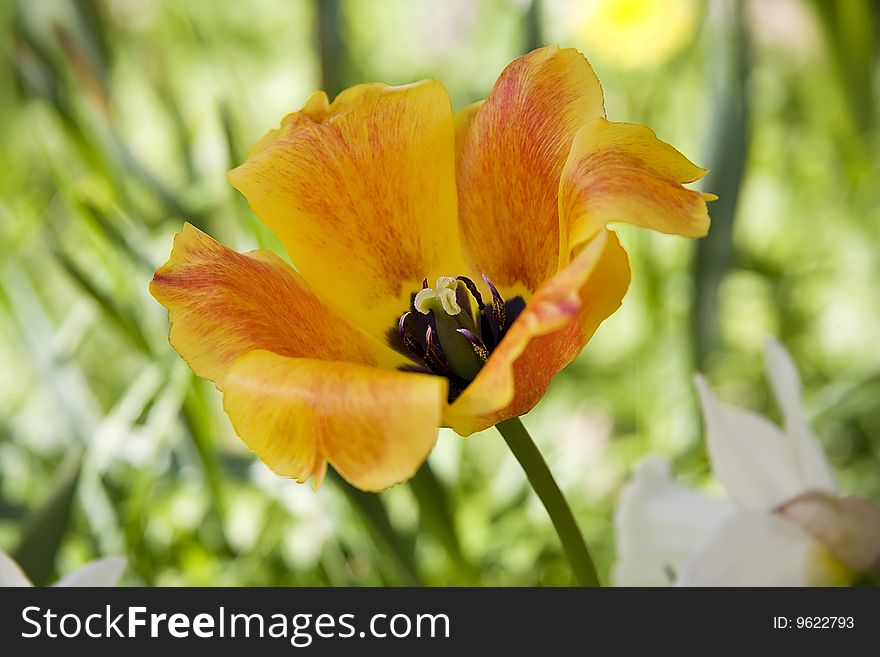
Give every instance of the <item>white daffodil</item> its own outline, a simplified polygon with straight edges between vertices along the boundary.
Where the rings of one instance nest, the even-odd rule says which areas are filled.
[[[90,562],[72,573],[58,580],[53,586],[60,587],[115,587],[123,573],[126,566],[126,559],[119,557],[107,557]],[[0,587],[32,587],[32,583],[13,559],[0,549]]]
[[[765,354],[768,377],[785,422],[781,429],[762,416],[719,402],[701,376],[695,377],[705,420],[707,446],[713,472],[727,492],[728,499],[711,498],[675,482],[667,459],[650,455],[637,466],[632,480],[622,492],[615,518],[619,554],[613,577],[617,585],[744,586],[813,586],[846,584],[859,574],[872,572],[880,567],[880,506],[863,498],[838,496],[831,468],[804,416],[797,370],[785,349],[777,341],[767,340]]]

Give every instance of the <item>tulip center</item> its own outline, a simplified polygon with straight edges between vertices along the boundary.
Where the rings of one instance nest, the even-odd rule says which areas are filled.
[[[427,280],[423,281],[422,289],[413,295],[410,310],[401,315],[395,331],[390,332],[392,345],[414,362],[414,366],[405,368],[445,377],[450,381],[449,402],[453,401],[476,376],[525,306],[524,300],[518,296],[505,301],[488,277],[483,275],[483,279],[491,294],[491,300],[485,303],[475,283],[467,277],[440,276],[433,287],[429,287]]]

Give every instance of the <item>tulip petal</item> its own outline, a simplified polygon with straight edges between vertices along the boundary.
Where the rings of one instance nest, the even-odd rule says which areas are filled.
[[[474,380],[444,413],[444,424],[464,436],[486,428],[504,419],[526,413],[540,400],[555,374],[578,355],[600,324],[618,308],[629,284],[630,272],[627,257],[615,233],[605,230],[583,249],[570,265],[548,280],[528,302],[525,308]]]
[[[575,50],[551,46],[538,49],[514,60],[502,73],[485,102],[468,106],[458,114],[456,130],[457,172],[460,223],[466,256],[474,269],[489,276],[497,285],[510,286],[520,282],[531,292],[557,271],[560,249],[558,195],[560,175],[576,132],[587,120],[604,115],[602,88],[587,60]]]
[[[448,388],[446,379],[436,376],[371,368],[356,364],[283,357],[266,351],[255,351],[241,357],[230,368],[225,378],[223,404],[239,436],[276,474],[292,477],[301,483],[312,477],[314,487],[320,486],[329,462],[347,481],[364,490],[376,491],[408,479],[424,461],[434,444]]]
[[[836,486],[832,468],[807,420],[801,401],[801,384],[796,367],[787,351],[777,340],[768,339],[765,344],[765,357],[767,374],[778,403],[783,413],[786,433],[796,452],[795,461],[801,468],[805,486],[826,491],[834,491]]]
[[[735,501],[745,507],[769,512],[780,505],[817,486],[811,470],[805,470],[800,459],[800,444],[762,416],[719,402],[703,378],[698,375],[696,381],[705,420],[707,445],[714,473]]]
[[[667,233],[691,237],[705,236],[710,223],[705,201],[715,197],[684,188],[681,183],[692,182],[704,176],[707,171],[696,166],[670,145],[657,139],[653,131],[642,125],[609,122],[601,117],[588,122],[576,135],[562,175],[559,191],[559,211],[570,249],[590,240],[610,222],[625,222]]]
[[[614,567],[613,578],[617,586],[660,586],[674,584],[677,574],[699,546],[709,539],[732,511],[732,506],[725,500],[710,498],[673,481],[669,459],[653,455],[645,458],[636,466],[632,480],[621,493],[615,514],[615,526],[618,560]]]
[[[454,119],[448,94],[440,82],[427,80],[397,88],[375,83],[347,88],[330,105],[323,91],[313,95],[302,110],[288,116],[253,149],[246,162],[229,173],[229,181],[246,197],[253,211],[282,241],[298,271],[321,296],[374,335],[383,337],[409,305],[410,294],[419,290],[422,279],[464,273],[457,220],[454,162]]]
[[[108,557],[93,561],[85,565],[78,570],[58,580],[53,586],[58,587],[113,587],[117,585],[123,574],[126,567],[126,559],[119,557]]]
[[[737,509],[701,547],[683,568],[677,584],[681,586],[833,586],[845,583],[848,574],[839,562],[815,539],[792,523],[775,515]]]
[[[152,295],[168,309],[172,327],[169,341],[199,376],[213,380],[220,388],[225,371],[233,361],[243,354],[255,349],[266,349],[285,356],[319,358],[393,366],[403,360],[384,345],[369,339],[321,300],[292,268],[271,252],[261,251],[241,254],[229,249],[187,223],[176,237],[170,259],[156,273],[150,286]]]
[[[19,565],[6,553],[0,550],[0,587],[30,587],[34,585],[25,574]]]

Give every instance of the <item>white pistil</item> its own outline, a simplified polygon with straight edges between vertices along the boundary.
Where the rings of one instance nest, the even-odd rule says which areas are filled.
[[[437,306],[433,300],[437,300],[444,311],[449,315],[457,315],[461,312],[461,308],[458,303],[456,298],[456,294],[459,282],[455,277],[447,276],[441,276],[436,281],[434,288],[424,288],[417,293],[414,302],[415,309],[421,313],[426,315]]]

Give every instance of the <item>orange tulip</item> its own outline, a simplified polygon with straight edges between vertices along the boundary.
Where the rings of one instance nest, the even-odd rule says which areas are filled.
[[[553,376],[580,352],[601,322],[618,308],[631,278],[627,257],[609,223],[620,221],[690,237],[703,236],[708,230],[707,195],[682,187],[706,174],[644,126],[606,121],[601,86],[584,56],[555,46],[538,49],[513,61],[501,75],[487,99],[454,113],[443,84],[430,79],[399,87],[365,83],[343,91],[331,104],[323,91],[314,94],[255,146],[245,163],[230,172],[229,179],[285,247],[296,269],[271,252],[235,253],[187,223],[176,237],[170,259],[155,273],[150,292],[169,310],[171,343],[197,374],[213,381],[222,392],[225,409],[241,439],[278,474],[320,485],[329,463],[351,483],[365,490],[380,490],[412,476],[433,447],[439,426],[449,426],[464,436],[527,412],[540,400]]]

